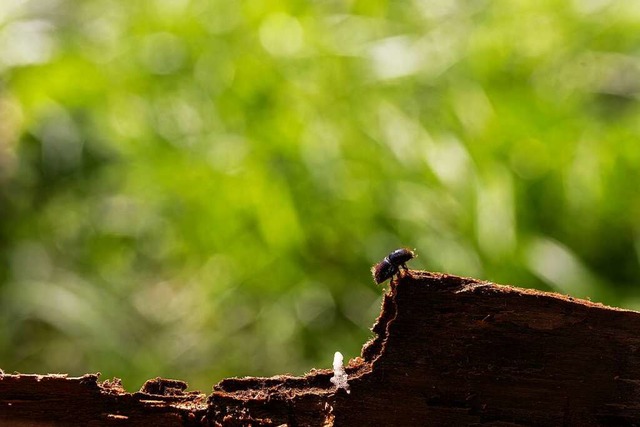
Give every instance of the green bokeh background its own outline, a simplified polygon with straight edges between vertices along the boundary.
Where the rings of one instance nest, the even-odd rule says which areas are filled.
[[[300,374],[314,367],[330,367],[335,350],[349,358],[358,356],[380,307],[381,289],[373,285],[368,268],[392,249],[407,245],[420,253],[410,266],[560,292],[630,308],[640,308],[640,103],[640,3],[599,0],[549,1],[266,1],[162,0],[152,1],[4,0],[0,5],[0,367],[10,372],[102,372],[104,377],[119,376],[130,391],[156,375],[183,379],[202,391],[226,376]]]

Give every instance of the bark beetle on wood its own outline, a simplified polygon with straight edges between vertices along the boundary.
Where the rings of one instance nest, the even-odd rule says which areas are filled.
[[[71,379],[63,376],[0,375],[0,425],[46,425],[56,421],[61,425],[141,425],[288,426],[406,426],[417,425],[442,426],[559,426],[640,425],[640,313],[609,307],[560,295],[499,285],[453,276],[414,271],[397,281],[385,295],[381,313],[374,326],[377,336],[363,347],[362,356],[351,360],[345,370],[349,375],[350,395],[331,384],[332,370],[315,370],[302,377],[236,378],[222,380],[208,397],[196,392],[186,392],[182,381],[158,379],[148,381],[139,393],[127,394],[116,381],[99,383],[95,374]]]

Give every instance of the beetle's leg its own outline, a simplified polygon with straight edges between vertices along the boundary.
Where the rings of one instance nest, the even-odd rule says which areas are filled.
[[[399,272],[397,268],[394,268],[391,273],[391,281],[392,283],[397,280]]]
[[[399,267],[401,267],[401,269],[398,274],[403,277],[408,275],[409,277],[410,275],[409,271],[408,269],[406,265],[407,264],[403,264]]]

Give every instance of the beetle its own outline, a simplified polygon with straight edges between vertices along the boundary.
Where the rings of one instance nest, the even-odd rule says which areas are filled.
[[[400,267],[405,271],[409,271],[405,263],[417,256],[416,253],[408,248],[401,248],[393,251],[380,262],[373,266],[371,270],[375,283],[380,284],[400,273]]]

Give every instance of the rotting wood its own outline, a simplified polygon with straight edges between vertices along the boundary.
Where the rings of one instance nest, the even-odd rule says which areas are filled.
[[[208,397],[196,392],[186,392],[185,382],[159,379],[148,381],[139,393],[126,393],[117,381],[99,383],[95,374],[72,379],[64,376],[0,375],[0,425],[34,425],[38,422],[66,424],[125,425],[299,426],[408,426],[417,425],[440,426],[603,426],[640,425],[640,313],[555,294],[498,285],[455,276],[415,271],[397,281],[384,296],[382,311],[373,328],[377,336],[364,346],[362,356],[351,360],[345,370],[349,376],[350,394],[330,383],[333,372],[327,369],[315,370],[302,377],[236,378],[222,380]]]
[[[181,381],[158,378],[147,381],[138,392],[128,393],[123,389],[119,380],[98,382],[99,374],[88,374],[78,377],[56,374],[42,375],[24,374],[6,375],[0,376],[0,426],[78,426],[82,425],[181,426],[191,426],[200,425],[206,409],[206,395],[198,392],[184,392],[187,384]]]

